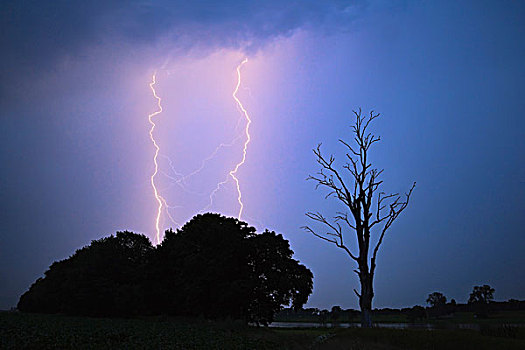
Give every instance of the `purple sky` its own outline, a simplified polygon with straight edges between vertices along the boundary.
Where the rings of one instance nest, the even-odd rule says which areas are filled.
[[[149,86],[153,72],[157,72],[157,93],[162,99],[163,113],[157,116],[155,135],[160,147],[158,185],[175,221],[183,223],[208,205],[210,193],[242,157],[244,121],[232,97],[238,64],[248,56],[242,71],[243,82],[238,95],[252,118],[246,163],[238,171],[244,206],[243,219],[260,230],[268,228],[283,234],[289,240],[297,258],[314,272],[314,291],[307,306],[359,308],[352,289],[359,287],[353,263],[341,250],[302,231],[299,227],[309,223],[304,212],[318,209],[328,215],[339,209],[336,201],[328,200],[305,177],[318,171],[312,149],[321,141],[325,152],[342,155],[337,139],[351,137],[352,109],[375,110],[382,114],[372,128],[382,139],[371,155],[376,166],[384,169],[384,191],[402,192],[418,181],[411,203],[389,232],[379,254],[374,307],[400,307],[423,303],[430,292],[437,291],[464,303],[473,285],[489,284],[496,289],[496,300],[525,299],[525,125],[523,114],[525,107],[525,4],[515,1],[359,1],[221,2],[220,6],[202,1],[115,1],[111,2],[49,1],[3,1],[0,5],[0,115],[2,126],[0,201],[0,310],[16,305],[19,295],[56,260],[65,258],[90,241],[126,229],[144,233],[154,240],[156,204],[150,183],[154,150],[149,135],[148,115],[157,108]],[[232,179],[217,192],[210,210],[234,217],[239,210]],[[233,143],[220,149],[198,174],[187,179],[182,187],[170,179],[176,172],[186,175],[197,169],[220,143]],[[161,227],[176,227],[163,212]]]

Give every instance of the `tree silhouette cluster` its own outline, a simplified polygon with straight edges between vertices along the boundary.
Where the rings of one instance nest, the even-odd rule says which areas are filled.
[[[96,316],[130,316],[163,314],[211,318],[230,318],[263,324],[271,322],[275,313],[286,304],[298,309],[304,305],[312,291],[313,276],[310,270],[292,258],[293,253],[288,242],[279,234],[268,230],[258,235],[254,228],[236,219],[209,213],[196,216],[177,231],[168,230],[162,243],[154,248],[146,236],[124,231],[112,236],[93,241],[90,245],[78,250],[69,258],[52,264],[43,278],[39,278],[20,299],[17,309],[28,312],[53,313]]]
[[[473,303],[457,303],[454,298],[447,302],[442,303],[446,298],[441,292],[434,292],[428,296],[432,301],[437,301],[437,304],[433,304],[426,300],[431,305],[426,307],[418,305],[398,309],[394,308],[381,308],[372,310],[373,317],[379,320],[378,322],[391,321],[394,317],[399,320],[405,320],[412,323],[419,322],[425,323],[432,319],[437,319],[441,318],[450,319],[454,313],[473,313],[476,318],[483,318],[493,314],[505,315],[500,312],[511,312],[518,311],[517,315],[522,314],[525,310],[525,300],[510,299],[506,301],[497,301],[489,300],[485,302]],[[361,314],[360,310],[350,309],[343,309],[338,305],[331,307],[331,311],[327,309],[310,308],[295,310],[291,308],[285,308],[276,314],[275,320],[279,322],[317,322],[321,324],[343,322],[349,322],[354,323],[360,318]],[[481,304],[485,309],[485,314],[478,313]],[[433,294],[436,298],[430,298]],[[480,287],[474,287],[475,290]]]
[[[468,302],[469,310],[475,312],[476,316],[482,318],[488,317],[489,311],[489,304],[491,304],[494,298],[495,289],[486,284],[482,286],[474,286],[472,291],[469,296]],[[447,303],[447,298],[440,292],[434,292],[428,295],[426,302],[431,305],[429,316],[433,317],[437,317],[450,314],[458,310],[458,306],[456,302],[453,298],[450,303]]]

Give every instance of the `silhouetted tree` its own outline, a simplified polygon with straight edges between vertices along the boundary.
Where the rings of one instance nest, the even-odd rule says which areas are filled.
[[[426,318],[427,316],[425,308],[421,306],[417,305],[406,311],[407,318],[408,318],[410,322],[414,322],[417,320],[421,320]]]
[[[143,282],[144,271],[149,257],[154,249],[146,236],[124,231],[108,237],[93,241],[90,245],[78,250],[70,257],[62,261],[54,262],[46,272],[44,278],[39,278],[19,300],[18,309],[22,311],[49,313],[60,313],[96,316],[129,315],[142,314],[146,312],[146,301],[144,297]]]
[[[155,308],[160,312],[182,315],[202,316],[212,318],[231,316],[233,318],[244,318],[243,311],[247,309],[249,302],[248,294],[250,290],[248,250],[245,240],[255,235],[255,229],[233,218],[226,218],[216,214],[205,214],[196,216],[177,231],[166,231],[164,241],[157,247],[157,253],[151,264],[153,298],[157,304]]]
[[[341,316],[342,310],[340,306],[333,306],[331,310],[331,319],[333,323],[339,323],[339,320]]]
[[[430,294],[429,295],[426,301],[429,304],[433,307],[438,307],[442,306],[446,304],[446,298],[442,293],[438,292],[434,292]]]
[[[476,316],[480,318],[484,318],[488,317],[489,313],[489,303],[494,299],[493,295],[496,290],[488,285],[481,286],[474,286],[472,293],[470,293],[468,302],[471,306],[472,310],[475,312]]]
[[[292,308],[296,310],[300,309],[306,302],[313,289],[313,275],[310,270],[296,260],[292,259],[293,252],[290,248],[288,241],[275,232],[266,230],[265,232],[249,238],[250,250],[249,261],[250,269],[250,279],[253,283],[252,285],[250,302],[248,310],[248,320],[255,323],[267,324],[273,320],[273,315],[280,310],[283,305],[291,304]]]
[[[495,291],[496,290],[488,285],[484,285],[482,286],[474,286],[473,289],[472,293],[470,293],[468,303],[480,303],[487,304],[494,299],[493,295]]]
[[[239,220],[210,213],[196,216],[177,231],[166,231],[165,239],[159,247],[151,265],[153,293],[152,298],[155,302],[157,310],[180,315],[203,316],[209,318],[220,318],[229,317],[264,324],[272,322],[274,313],[291,302],[294,308],[300,308],[307,300],[312,290],[312,272],[292,258],[293,252],[284,238],[274,232],[267,231],[257,235],[254,228]]]
[[[437,317],[443,315],[447,313],[446,304],[447,299],[446,298],[442,293],[438,292],[434,292],[430,294],[429,295],[426,301],[426,302],[431,305],[431,309],[429,311],[429,316]]]
[[[318,317],[319,323],[324,325],[327,323],[330,313],[328,310],[324,309],[322,310],[320,310],[317,315]]]
[[[354,113],[357,121],[352,127],[356,146],[351,146],[347,141],[339,140],[346,149],[345,164],[336,168],[334,155],[324,156],[321,152],[321,143],[313,151],[321,168],[320,172],[307,178],[316,182],[318,187],[325,187],[330,190],[326,197],[334,197],[346,207],[344,211],[336,213],[332,220],[327,218],[319,212],[306,212],[307,217],[324,225],[328,231],[322,232],[306,226],[304,228],[319,238],[334,244],[345,251],[357,264],[356,272],[359,277],[361,288],[360,292],[354,291],[359,298],[361,313],[361,321],[362,327],[372,327],[371,317],[372,301],[374,295],[373,281],[376,265],[377,253],[382,243],[386,232],[408,204],[415,182],[405,196],[404,200],[398,193],[386,194],[378,190],[383,181],[379,179],[383,171],[372,167],[369,158],[370,147],[381,139],[367,130],[370,123],[380,115],[372,113],[367,117],[362,115],[360,110]],[[345,242],[344,237],[347,231],[353,231],[356,235],[358,246],[358,253],[352,251]],[[378,227],[378,240],[370,253],[370,239],[372,230]],[[344,230],[341,224],[347,228]]]

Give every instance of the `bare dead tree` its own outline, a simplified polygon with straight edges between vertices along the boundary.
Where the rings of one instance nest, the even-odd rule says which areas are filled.
[[[416,183],[414,182],[409,191],[402,196],[397,193],[387,194],[379,190],[383,182],[379,179],[384,169],[379,170],[373,167],[368,158],[370,147],[381,139],[367,131],[371,122],[381,115],[372,111],[368,116],[362,114],[360,109],[354,112],[357,122],[351,127],[354,135],[355,147],[342,140],[338,140],[346,149],[345,164],[340,168],[335,167],[335,159],[333,155],[326,157],[321,152],[321,143],[313,151],[321,168],[315,176],[309,176],[308,180],[316,181],[316,189],[325,186],[329,191],[325,198],[334,197],[344,205],[345,209],[329,219],[319,212],[307,212],[306,216],[311,219],[322,224],[326,231],[313,230],[309,225],[302,228],[323,240],[334,244],[345,251],[357,264],[357,269],[353,270],[359,277],[362,291],[353,290],[359,299],[361,311],[361,321],[362,327],[372,327],[371,319],[372,301],[374,295],[373,284],[377,254],[382,243],[386,232],[407,206],[411,195]],[[354,232],[357,237],[357,252],[353,252],[345,242],[344,237],[349,232]],[[378,238],[370,255],[370,238],[372,229],[378,232]]]

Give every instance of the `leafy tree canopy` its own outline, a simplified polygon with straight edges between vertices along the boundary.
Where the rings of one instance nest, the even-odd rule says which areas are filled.
[[[495,299],[493,295],[495,291],[496,290],[488,285],[484,285],[482,286],[474,286],[473,289],[472,293],[470,293],[468,303],[470,304],[474,303],[487,304],[492,300]]]
[[[93,241],[90,245],[78,250],[70,257],[62,261],[54,262],[46,272],[44,278],[39,278],[26,293],[22,295],[18,304],[18,309],[22,311],[52,313],[61,313],[100,316],[140,314],[146,311],[142,308],[145,304],[143,286],[140,282],[150,254],[155,250],[146,236],[124,231],[108,237]]]
[[[43,278],[38,279],[20,299],[18,307],[21,311],[101,316],[161,314],[223,318],[227,317],[264,324],[273,321],[273,315],[285,305],[291,304],[296,309],[305,304],[313,288],[313,276],[310,270],[292,258],[293,252],[283,236],[267,230],[261,234],[244,222],[216,214],[209,213],[196,216],[177,231],[168,230],[162,243],[154,248],[147,237],[126,231],[94,241],[90,245],[78,250],[69,258],[52,264]]]
[[[433,307],[438,307],[442,306],[446,304],[447,299],[442,293],[438,292],[434,292],[430,294],[429,295],[426,301],[429,304]]]

